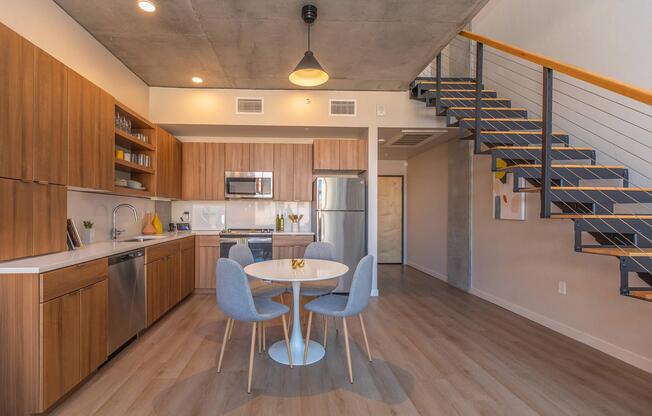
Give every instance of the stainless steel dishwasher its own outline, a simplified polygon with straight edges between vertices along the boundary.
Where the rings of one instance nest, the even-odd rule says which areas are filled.
[[[108,282],[109,286],[108,295],[109,306],[108,317],[108,350],[109,354],[114,352],[142,330],[145,326],[145,287],[144,264],[144,250],[141,249],[109,257],[109,277]]]

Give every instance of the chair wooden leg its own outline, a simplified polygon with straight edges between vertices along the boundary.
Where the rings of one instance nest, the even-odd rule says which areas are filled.
[[[217,371],[219,374],[221,371],[222,363],[226,344],[229,338],[228,336],[229,334],[229,329],[231,325],[232,319],[228,317],[226,325],[222,344],[219,357]]]
[[[369,346],[366,330],[362,314],[359,314],[359,317],[362,330],[365,344],[368,355],[369,361],[372,362],[372,359]]]
[[[282,322],[283,326],[284,334],[287,350],[290,367],[293,368],[293,364],[292,357],[289,340],[287,323],[286,320],[285,315],[282,315]]]
[[[262,353],[262,326],[263,325],[259,324],[257,326],[258,336],[257,334],[258,340],[258,352],[259,354]]]
[[[232,318],[230,321],[228,336],[228,340],[231,340],[234,324],[234,320]]]
[[[304,353],[303,364],[306,365],[309,347],[310,335],[312,323],[313,312],[311,310],[309,313],[307,329],[306,336],[304,351]]]
[[[263,320],[262,325],[262,337],[263,351],[266,351],[266,332],[265,323]]]
[[[323,318],[324,334],[323,341],[323,345],[324,349],[326,349],[327,343],[327,338],[328,322],[327,318],[324,314],[322,317]]]
[[[353,377],[351,359],[349,342],[349,338],[347,325],[346,318],[342,318],[344,333],[345,343],[347,358],[348,367],[349,373],[350,383],[353,383]]]
[[[257,322],[253,322],[252,325],[251,343],[250,350],[249,362],[248,377],[248,382],[247,393],[251,392],[252,377],[253,371],[253,365],[255,346],[257,326]]]

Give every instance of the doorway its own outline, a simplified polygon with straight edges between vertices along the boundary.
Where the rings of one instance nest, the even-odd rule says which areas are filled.
[[[403,247],[404,243],[403,239],[404,235],[403,226],[404,184],[404,176],[392,175],[378,175],[378,263],[403,264]]]

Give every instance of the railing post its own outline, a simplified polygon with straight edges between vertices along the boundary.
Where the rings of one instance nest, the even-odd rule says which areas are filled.
[[[541,166],[541,218],[549,218],[551,207],[551,172],[552,132],[552,105],[553,83],[553,70],[544,66],[543,71],[543,92],[542,115],[542,143]]]
[[[435,103],[435,107],[438,108],[439,107],[441,92],[441,53],[439,53],[436,57],[436,88]]]
[[[475,132],[474,149],[476,154],[480,153],[481,149],[481,124],[482,102],[482,83],[483,61],[483,44],[477,41],[476,50],[476,69],[475,80],[476,84],[475,103],[475,121],[474,126]]]

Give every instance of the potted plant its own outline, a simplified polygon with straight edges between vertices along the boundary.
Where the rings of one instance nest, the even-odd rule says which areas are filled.
[[[89,221],[83,221],[83,240],[84,244],[92,244],[94,239],[94,234],[95,230],[93,228],[93,222]]]

